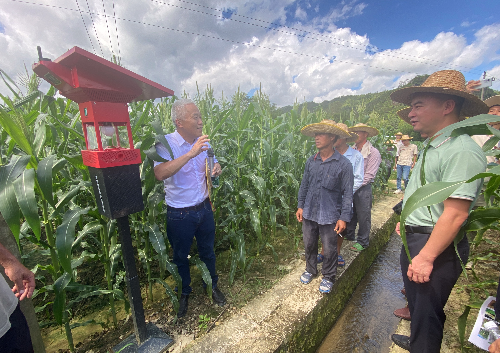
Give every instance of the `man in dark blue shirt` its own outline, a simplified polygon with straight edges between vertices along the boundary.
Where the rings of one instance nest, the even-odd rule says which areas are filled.
[[[354,176],[352,166],[348,159],[335,150],[333,146],[338,138],[349,138],[350,134],[336,125],[332,120],[325,120],[321,122],[305,126],[301,131],[304,135],[314,137],[318,152],[307,160],[298,196],[298,209],[296,213],[297,220],[302,223],[303,237],[306,261],[306,270],[300,277],[301,283],[308,284],[317,274],[318,237],[321,237],[324,253],[324,257],[322,270],[323,278],[319,287],[320,292],[329,293],[334,285],[337,268],[337,235],[346,228],[346,223],[351,220]]]

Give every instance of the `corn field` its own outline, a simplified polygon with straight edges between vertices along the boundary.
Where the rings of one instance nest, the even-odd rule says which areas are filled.
[[[39,90],[39,80],[34,76],[26,76],[23,89],[0,70],[3,81],[12,93],[11,97],[1,96],[3,102],[0,106],[0,193],[1,197],[0,212],[9,226],[24,256],[42,258],[33,270],[38,281],[35,295],[42,304],[36,308],[41,326],[58,325],[64,328],[70,350],[74,351],[72,329],[95,321],[75,322],[74,311],[80,302],[94,296],[106,296],[112,324],[117,326],[116,301],[128,303],[123,291],[125,274],[121,259],[121,248],[115,222],[99,214],[87,168],[83,164],[80,152],[85,146],[78,104],[57,96],[53,86],[45,94]],[[208,135],[222,168],[219,187],[213,191],[216,227],[216,248],[231,251],[230,285],[238,275],[244,278],[251,258],[256,257],[265,249],[275,254],[273,241],[278,231],[292,237],[299,233],[295,219],[298,191],[306,159],[315,152],[313,141],[300,134],[301,127],[329,117],[321,110],[310,112],[296,104],[291,111],[280,114],[261,90],[251,98],[239,91],[229,98],[215,99],[213,90],[209,87],[203,92],[198,91],[194,98],[204,119],[204,133]],[[147,301],[153,301],[153,283],[161,283],[171,300],[174,310],[178,309],[178,294],[164,280],[170,275],[179,287],[181,282],[175,265],[169,261],[169,245],[165,235],[165,210],[163,184],[156,181],[153,171],[153,160],[158,160],[154,147],[164,134],[174,131],[169,111],[175,97],[155,102],[147,101],[130,104],[130,118],[135,147],[140,149],[143,161],[140,167],[144,210],[129,216],[134,245],[147,276]],[[84,268],[91,265],[103,268],[105,286],[97,286],[82,282],[79,275]],[[372,139],[372,143],[379,148],[385,160],[392,164],[392,155],[385,152],[383,129],[380,135]],[[377,175],[374,187],[380,191],[386,188],[388,175],[385,171]],[[210,281],[210,277],[203,263],[195,256],[192,261]],[[26,250],[21,244],[33,244]],[[350,120],[351,125],[361,121]]]

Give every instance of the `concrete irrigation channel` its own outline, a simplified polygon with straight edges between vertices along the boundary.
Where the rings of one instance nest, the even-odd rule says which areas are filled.
[[[342,253],[346,262],[345,267],[339,269],[337,280],[331,293],[327,295],[321,294],[318,290],[321,275],[308,285],[301,284],[299,278],[305,267],[305,260],[297,260],[292,263],[290,272],[272,288],[255,298],[207,334],[185,345],[180,342],[171,348],[171,352],[188,352],[192,353],[211,352],[259,352],[315,352],[337,321],[356,288],[366,274],[381,250],[389,240],[400,217],[393,213],[392,207],[399,201],[398,197],[387,195],[375,203],[372,212],[372,228],[370,238],[370,247],[359,253],[347,250],[352,243],[345,240]]]

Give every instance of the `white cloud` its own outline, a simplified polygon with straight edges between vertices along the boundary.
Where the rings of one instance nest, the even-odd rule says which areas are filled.
[[[500,24],[486,26],[478,30],[473,41],[467,42],[466,38],[450,31],[439,33],[428,42],[415,40],[404,43],[399,47],[374,53],[366,50],[372,45],[366,35],[362,36],[347,28],[338,27],[335,23],[350,17],[362,15],[368,8],[366,2],[344,1],[326,11],[320,11],[316,1],[301,2],[302,7],[317,11],[314,18],[306,22],[304,10],[287,13],[286,8],[296,4],[296,0],[208,1],[198,6],[192,2],[174,1],[129,1],[115,2],[116,19],[109,17],[107,27],[100,0],[88,0],[103,53],[98,44],[86,3],[79,1],[83,15],[76,10],[76,4],[61,0],[41,0],[47,4],[69,8],[73,10],[14,2],[0,9],[0,23],[4,30],[0,35],[0,46],[4,54],[0,67],[13,77],[23,70],[23,61],[30,66],[36,59],[36,46],[41,44],[44,56],[54,59],[75,45],[92,52],[91,40],[97,54],[110,59],[112,46],[115,55],[120,50],[123,66],[174,90],[180,96],[184,90],[194,96],[197,85],[201,88],[211,85],[217,94],[232,95],[239,88],[245,93],[260,85],[277,105],[292,104],[296,99],[320,101],[346,95],[373,92],[397,87],[399,83],[417,75],[452,67],[464,70],[487,64],[491,67],[499,58],[500,40]],[[500,64],[489,72],[500,80]],[[111,3],[105,2],[107,16],[113,16]],[[0,83],[0,93],[9,93]],[[290,27],[276,27],[286,23]],[[299,24],[295,16],[302,17]]]

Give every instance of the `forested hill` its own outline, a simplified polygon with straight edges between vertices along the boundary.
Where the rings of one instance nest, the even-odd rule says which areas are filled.
[[[300,111],[306,108],[308,112],[314,112],[323,118],[345,123],[349,126],[362,122],[375,127],[385,132],[386,136],[390,136],[399,131],[420,140],[419,134],[414,133],[411,126],[400,119],[396,113],[400,109],[405,107],[400,104],[394,104],[390,98],[390,94],[395,90],[388,90],[380,92],[361,95],[342,96],[329,101],[324,101],[321,103],[307,102],[300,105]],[[421,85],[429,75],[421,75],[414,78],[400,87],[415,86]],[[500,93],[500,92],[487,88],[484,93],[484,99]],[[284,113],[289,111],[294,107],[290,106],[279,108],[278,113]],[[475,95],[480,96],[480,91]]]

